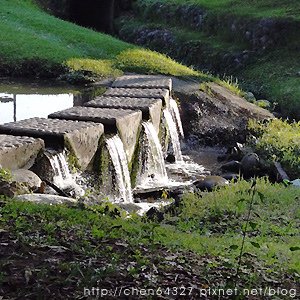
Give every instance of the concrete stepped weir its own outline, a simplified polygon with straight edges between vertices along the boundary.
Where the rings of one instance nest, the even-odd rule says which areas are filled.
[[[48,117],[51,119],[80,120],[81,121],[90,121],[103,124],[105,133],[119,133],[121,139],[124,145],[127,158],[128,161],[131,162],[134,155],[135,149],[137,143],[141,125],[142,117],[142,111],[137,111],[121,109],[98,108],[90,107],[73,107],[65,110],[50,114]]]
[[[168,89],[158,88],[142,88],[144,89],[138,88],[119,88],[115,87],[117,88],[109,88],[103,95],[103,96],[114,97],[120,97],[141,98],[161,99],[163,103],[163,106],[169,106],[170,96],[170,92]]]
[[[36,118],[32,118],[16,122],[7,123],[0,126],[0,133],[4,133],[12,135],[29,136],[43,139],[47,148],[62,149],[67,148],[76,157],[78,165],[81,169],[85,169],[91,161],[97,150],[100,138],[104,131],[103,125],[90,122],[83,122],[54,119]]]
[[[162,99],[146,98],[138,98],[120,97],[116,97],[102,96],[95,99],[85,104],[85,106],[99,108],[106,108],[125,109],[138,110],[142,111],[142,116],[144,120],[151,120],[158,134],[160,128],[162,105]]]
[[[156,161],[145,160],[148,154],[154,156],[151,149],[153,142],[145,130],[152,126],[151,134],[157,138],[157,144],[164,143],[164,148],[168,149],[169,140],[162,112],[170,109],[172,79],[162,76],[140,75],[127,75],[119,77],[103,95],[95,98],[81,106],[77,106],[52,113],[46,118],[35,117],[28,119],[0,125],[0,168],[4,167],[12,170],[20,168],[30,169],[42,178],[51,181],[51,162],[48,155],[65,155],[67,160],[83,171],[95,171],[98,190],[101,196],[115,196],[119,193],[114,193],[116,185],[116,174],[126,177],[128,192],[126,197],[121,195],[120,199],[132,202],[127,196],[131,194],[131,187],[136,185],[145,165],[149,162],[155,165]],[[165,176],[155,177],[159,172],[151,165],[146,177],[159,178]],[[116,165],[117,158],[121,163],[123,172],[118,172]],[[112,138],[115,143],[114,147],[108,147]],[[115,154],[115,161],[112,160],[112,153]],[[164,158],[161,154],[161,161],[164,162]],[[124,169],[128,174],[124,176]],[[119,186],[118,191],[123,191]]]
[[[118,78],[113,82],[112,87],[117,88],[132,88],[147,89],[151,88],[166,89],[170,91],[172,90],[172,80],[169,78],[163,76],[149,75],[126,75]]]
[[[10,135],[0,134],[0,166],[7,169],[14,170],[22,168],[30,168],[33,164],[36,158],[40,151],[44,150],[44,143],[42,139],[34,138],[26,136],[14,136]]]

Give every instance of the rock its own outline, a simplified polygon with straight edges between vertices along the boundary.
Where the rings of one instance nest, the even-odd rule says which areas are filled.
[[[224,178],[220,176],[208,176],[203,179],[195,182],[194,183],[195,186],[198,190],[203,191],[213,191],[215,188],[227,185],[229,182]]]
[[[57,196],[58,195],[40,194],[26,194],[15,197],[15,199],[23,201],[35,202],[36,203],[47,204],[51,205],[60,204],[76,204],[77,202],[77,200],[72,198]]]
[[[291,181],[292,185],[297,187],[300,188],[300,179],[296,179],[296,180]]]
[[[256,99],[253,93],[251,92],[247,92],[244,94],[244,98],[248,101],[251,102],[255,102],[256,100]]]
[[[12,171],[12,180],[18,182],[18,183],[22,183],[29,187],[31,189],[35,189],[40,187],[42,182],[41,180],[36,174],[29,170],[23,169],[17,169],[19,170]]]
[[[260,160],[257,154],[255,153],[247,153],[249,154],[245,155],[241,161],[242,172],[244,176],[249,177],[253,176],[259,171],[260,167]]]
[[[240,172],[241,166],[240,162],[233,160],[234,161],[230,161],[222,165],[221,168],[223,171],[236,172],[236,173]]]
[[[240,176],[239,174],[231,173],[225,173],[227,174],[222,174],[222,177],[229,181],[237,182],[239,180]]]
[[[146,215],[148,219],[153,221],[160,222],[164,219],[164,214],[155,207],[150,208],[147,212]]]
[[[170,163],[175,163],[176,161],[176,159],[174,155],[172,154],[168,154],[166,158],[166,161]]]
[[[290,180],[287,174],[279,162],[274,162],[274,168],[275,178],[277,182],[281,182],[285,180]]]
[[[25,194],[30,192],[28,188],[25,185],[15,181],[11,182],[8,182],[4,180],[0,179],[0,195],[2,195],[11,198],[15,197],[16,195]]]
[[[274,115],[268,111],[248,102],[243,98],[234,94],[226,88],[214,83],[208,83],[199,91],[199,84],[194,82],[181,80],[177,78],[172,78],[173,82],[173,91],[176,97],[180,99],[181,115],[182,122],[187,134],[187,139],[191,134],[200,144],[208,146],[213,146],[220,145],[225,146],[232,145],[237,142],[244,143],[248,134],[247,125],[250,119],[262,120],[274,118]]]
[[[15,196],[16,192],[16,191],[12,189],[10,183],[7,182],[0,179],[0,195],[1,195],[12,198]]]

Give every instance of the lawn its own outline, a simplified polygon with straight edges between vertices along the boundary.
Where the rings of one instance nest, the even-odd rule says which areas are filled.
[[[212,10],[219,13],[228,13],[243,16],[248,16],[260,18],[263,17],[269,17],[290,18],[296,20],[300,20],[300,2],[297,0],[266,0],[262,1],[258,0],[245,1],[241,0],[190,0],[186,1],[180,0],[159,0],[161,2],[178,5],[190,5],[188,4],[196,5],[200,7]],[[158,0],[139,0],[137,1],[150,4],[156,2]]]
[[[164,289],[182,286],[186,288],[185,292],[192,290],[192,294],[188,294],[190,299],[199,299],[200,289],[217,288],[278,288],[294,291],[299,285],[300,266],[299,261],[300,240],[299,233],[300,226],[299,189],[282,185],[272,185],[262,178],[254,185],[248,182],[242,181],[237,184],[212,193],[186,194],[179,207],[166,213],[163,221],[159,222],[132,215],[129,219],[111,204],[92,206],[77,205],[70,207],[60,205],[52,206],[16,202],[8,199],[1,201],[0,233],[1,237],[0,282],[0,291],[7,296],[18,297],[42,295],[58,299],[65,297],[74,299],[82,297],[85,288],[99,287],[114,290],[118,287],[153,288],[160,287]],[[243,236],[245,236],[245,247],[241,250]],[[254,200],[249,214],[250,199]]]
[[[33,76],[37,77],[48,76],[58,76],[64,73],[79,71],[92,73],[102,77],[111,77],[119,75],[124,71],[134,71],[146,73],[160,73],[179,76],[193,76],[202,79],[208,78],[205,74],[188,68],[159,53],[137,47],[121,41],[111,36],[99,33],[56,18],[44,12],[30,1],[10,0],[0,0],[0,75]]]

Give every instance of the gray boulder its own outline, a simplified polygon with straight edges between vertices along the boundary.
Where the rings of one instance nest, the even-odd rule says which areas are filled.
[[[35,189],[39,187],[40,187],[42,181],[41,180],[36,174],[29,170],[23,169],[20,169],[12,171],[12,180],[18,182],[18,183],[22,183],[24,184],[31,189]]]
[[[260,167],[260,161],[259,156],[255,153],[249,153],[243,157],[241,161],[242,172],[244,176],[249,177],[254,176],[259,171]]]

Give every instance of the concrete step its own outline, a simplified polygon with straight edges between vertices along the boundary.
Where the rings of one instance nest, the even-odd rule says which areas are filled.
[[[165,106],[169,106],[170,92],[168,89],[161,89],[151,88],[153,89],[146,88],[142,89],[138,88],[109,88],[103,95],[103,96],[116,97],[120,97],[141,98],[149,98],[160,99],[163,101],[163,105]]]
[[[25,136],[16,136],[0,134],[0,165],[4,168],[12,170],[16,170],[22,168],[30,168],[33,164],[39,152],[44,148],[44,144],[43,140]]]
[[[128,161],[131,162],[135,149],[137,142],[141,124],[142,116],[142,111],[137,111],[121,109],[95,108],[93,107],[75,107],[51,114],[47,117],[60,119],[71,120],[90,121],[103,124],[105,133],[119,133],[124,145]]]
[[[73,154],[76,156],[78,164],[81,169],[85,169],[97,151],[99,140],[104,131],[104,128],[102,124],[96,124],[92,122],[84,122],[39,118],[32,118],[24,120],[0,125],[0,133],[4,133],[14,135],[29,136],[39,138],[45,141],[46,147],[50,147],[56,149],[60,149],[67,148]]]
[[[141,89],[146,88],[151,88],[168,89],[170,92],[172,89],[172,80],[169,78],[163,76],[155,75],[126,75],[120,77],[116,79],[112,85],[112,87],[121,88],[139,88]]]
[[[144,120],[151,120],[157,132],[159,132],[161,116],[162,106],[162,99],[146,98],[138,98],[120,97],[116,97],[102,96],[95,99],[85,104],[85,106],[91,107],[102,108],[126,109],[138,110],[142,110],[142,116]]]

